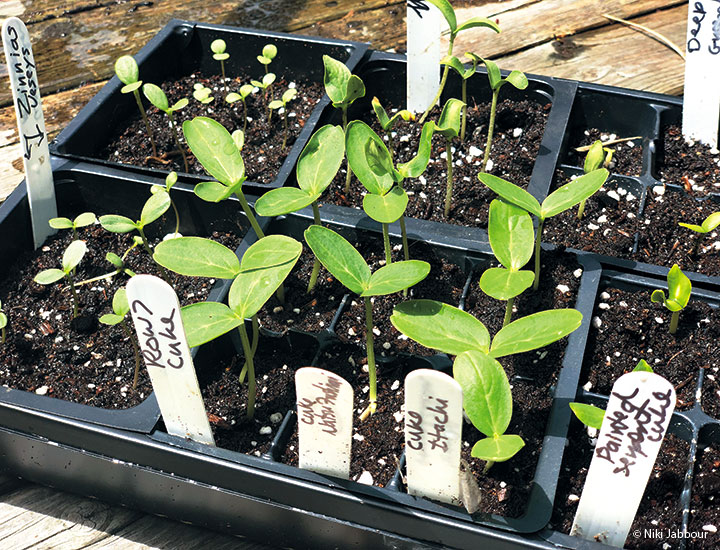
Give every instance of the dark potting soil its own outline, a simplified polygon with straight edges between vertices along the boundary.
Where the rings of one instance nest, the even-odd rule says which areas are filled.
[[[384,357],[395,355],[399,352],[425,356],[433,355],[436,351],[427,349],[401,334],[390,322],[394,307],[405,300],[422,298],[435,300],[457,306],[459,302],[467,277],[459,266],[437,255],[433,248],[421,242],[413,242],[410,247],[410,259],[427,261],[431,267],[429,275],[409,290],[407,298],[401,292],[386,296],[371,297],[373,307],[374,343],[376,355]],[[335,331],[340,341],[365,346],[366,319],[364,299],[352,295],[335,327]],[[373,271],[385,264],[382,242],[370,241],[360,245],[363,256],[367,260]],[[393,246],[393,260],[398,261],[405,259],[400,244]]]
[[[581,378],[581,382],[587,391],[609,395],[613,384],[622,374],[630,372],[642,358],[660,375],[669,380],[675,387],[677,395],[677,410],[687,410],[693,406],[698,374],[701,368],[716,368],[720,363],[720,348],[716,345],[720,334],[720,313],[703,302],[692,298],[680,315],[678,330],[674,336],[669,333],[670,314],[662,304],[653,304],[650,300],[651,289],[632,291],[608,288],[601,292],[593,316]]]
[[[701,397],[701,405],[704,412],[715,418],[720,419],[720,369],[717,365],[711,368],[706,368]]]
[[[640,176],[642,172],[643,151],[642,138],[618,143],[606,147],[614,151],[608,170],[612,173],[629,176]],[[583,137],[578,144],[573,144],[568,152],[567,157],[568,162],[575,166],[583,168],[587,151],[577,152],[574,148],[591,145],[598,139],[604,142],[616,139],[621,139],[635,136],[623,136],[601,131],[595,128],[585,130]]]
[[[661,541],[657,538],[633,537],[633,531],[638,530],[643,533],[647,530],[658,529],[664,533],[681,531],[682,513],[680,500],[689,453],[689,443],[672,434],[668,434],[662,445],[624,547],[629,549],[648,550],[655,550],[659,548],[670,550],[679,548],[679,539],[666,538]],[[562,464],[551,522],[551,528],[567,533],[570,531],[593,454],[593,447],[585,427],[573,418],[568,437],[569,441]]]
[[[0,348],[0,384],[74,402],[110,409],[122,409],[137,405],[153,391],[145,367],[141,364],[137,389],[133,391],[132,386],[135,364],[133,349],[121,325],[108,326],[98,323],[99,316],[112,312],[112,301],[115,291],[126,284],[128,278],[123,275],[77,287],[80,316],[73,322],[70,290],[65,280],[43,287],[32,280],[43,269],[59,268],[63,253],[73,239],[70,231],[64,230],[49,238],[37,251],[22,254],[10,268],[0,284],[0,295],[4,310],[8,316],[7,341]],[[132,236],[113,234],[95,225],[78,230],[78,238],[86,242],[88,251],[78,266],[75,278],[78,282],[112,272],[114,267],[104,258],[107,251],[121,255],[132,245]],[[170,272],[169,277],[182,305],[203,300],[212,287],[213,279],[183,277]],[[136,272],[161,276],[160,270],[145,251],[138,246],[126,258],[127,267]],[[213,234],[214,239],[234,249],[240,240],[236,235]],[[135,333],[128,317],[127,325]]]
[[[688,539],[686,550],[707,550],[720,548],[720,521],[718,517],[718,504],[720,500],[720,451],[716,445],[706,447],[699,451],[696,459],[694,480],[692,488],[690,507],[690,517],[688,531],[700,534]]]
[[[640,201],[637,191],[627,188],[620,182],[614,182],[612,175],[607,183],[594,195],[587,200],[582,221],[577,218],[578,208],[575,207],[545,221],[543,232],[543,241],[563,246],[620,258],[629,258],[632,254],[638,220],[637,214]],[[557,170],[552,190],[569,182],[564,172]]]
[[[281,166],[315,106],[324,94],[323,83],[289,82],[280,77],[271,87],[273,97],[277,99],[292,85],[297,85],[298,96],[288,104],[288,136],[286,147],[282,148],[284,129],[284,115],[274,112],[269,123],[267,105],[261,89],[246,98],[248,121],[242,153],[248,180],[263,183],[271,183],[277,175]],[[205,175],[205,170],[189,151],[183,139],[181,127],[183,122],[198,116],[207,116],[219,122],[230,132],[243,128],[245,114],[241,100],[229,105],[225,100],[226,92],[220,75],[208,76],[198,73],[175,80],[167,80],[160,85],[168,98],[170,105],[183,98],[187,98],[190,102],[187,106],[174,114],[179,139],[186,151],[190,174]],[[148,103],[143,97],[149,122],[156,142],[159,161],[152,158],[152,147],[138,109],[133,105],[133,118],[129,125],[123,125],[112,129],[112,139],[99,155],[109,161],[181,172],[185,172],[182,157],[178,150],[170,129],[167,115]],[[197,83],[201,83],[212,90],[214,101],[204,105],[193,97],[193,85]],[[259,75],[227,78],[227,88],[233,92]],[[129,94],[125,100],[134,104],[134,100]]]
[[[260,336],[254,362],[256,377],[256,395],[255,414],[253,419],[246,418],[248,389],[246,376],[243,384],[238,380],[244,363],[242,353],[232,354],[226,361],[206,360],[198,363],[198,378],[205,405],[218,447],[235,451],[260,455],[267,452],[287,411],[295,408],[295,389],[294,376],[297,369],[310,364],[316,349],[316,343],[311,339],[300,339],[293,345],[286,337],[278,338]]]
[[[453,178],[452,205],[449,219],[444,217],[444,204],[447,182],[446,139],[438,134],[434,135],[431,159],[425,173],[416,179],[410,178],[402,183],[409,196],[409,202],[405,215],[409,217],[473,227],[487,227],[488,205],[496,195],[478,180],[477,174],[481,172],[489,117],[489,104],[476,105],[470,100],[465,141],[452,140]],[[515,101],[505,99],[498,103],[493,142],[490,160],[494,163],[487,171],[523,187],[527,187],[538,152],[551,104],[542,105],[529,100]],[[401,120],[391,132],[396,164],[408,161],[416,155],[422,127],[417,122]],[[350,194],[344,193],[345,171],[343,166],[323,201],[330,203],[361,208],[365,189],[353,175]],[[371,109],[361,118],[389,143],[387,138]],[[428,120],[437,120],[441,108],[435,106]],[[384,105],[390,114],[397,110]]]
[[[657,164],[655,171],[661,182],[683,186],[690,193],[696,196],[703,196],[709,193],[717,193],[720,189],[720,151],[699,143],[690,143],[685,140],[680,126],[672,125],[663,129],[658,145]]]
[[[641,221],[638,225],[640,231],[638,249],[635,259],[641,261],[670,267],[676,263],[685,271],[693,271],[716,276],[720,275],[720,231],[716,230],[703,235],[678,225],[679,222],[701,225],[702,221],[709,215],[720,210],[720,204],[714,200],[710,199],[699,201],[679,190],[659,185],[648,191],[646,203]],[[699,238],[698,253],[694,250]]]

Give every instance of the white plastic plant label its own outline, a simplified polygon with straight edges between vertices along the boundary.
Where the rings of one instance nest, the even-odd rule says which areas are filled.
[[[409,494],[426,497],[457,505],[460,498],[460,475],[461,437],[463,417],[462,406],[462,389],[459,383],[446,374],[429,369],[420,369],[412,372],[405,378],[405,428],[407,485]]]
[[[136,275],[129,280],[126,287],[128,302],[141,350],[166,427],[170,434],[194,440],[209,445],[215,445],[205,409],[182,323],[178,299],[172,287],[160,278],[149,275]]]
[[[349,479],[353,420],[353,392],[349,383],[334,373],[314,367],[303,367],[296,372],[295,378],[298,422],[299,467],[323,474],[345,479]]]
[[[440,47],[441,25],[444,20],[441,13],[435,6],[424,0],[407,0],[407,110],[416,113],[423,113],[433,100],[438,90],[440,79],[440,67],[441,51]]]
[[[720,112],[720,3],[716,0],[693,0],[689,1],[687,31],[682,130],[684,136],[713,147],[718,147],[718,136]]]
[[[629,372],[618,379],[613,387],[572,528],[570,534],[589,540],[595,540],[614,546],[623,547],[643,494],[675,407],[676,397],[673,385],[661,376],[650,372]]]
[[[4,21],[2,28],[2,40],[8,68],[20,140],[22,146],[24,167],[35,249],[39,247],[54,231],[48,224],[48,220],[57,216],[57,211],[48,144],[36,68],[29,35],[24,23],[15,16]]]

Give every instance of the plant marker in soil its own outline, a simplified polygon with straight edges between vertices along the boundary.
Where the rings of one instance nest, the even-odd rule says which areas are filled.
[[[661,376],[648,371],[635,371],[623,375],[614,384],[571,531],[571,535],[623,548],[675,407],[676,397],[673,385]]]
[[[297,402],[299,452],[299,466],[304,469],[344,479],[349,479],[353,420],[353,390],[348,382],[335,374],[325,370],[313,367],[303,367],[296,372],[295,378]]]
[[[23,158],[34,243],[36,249],[55,231],[47,225],[49,219],[57,217],[57,210],[46,131],[36,68],[29,35],[24,23],[15,16],[4,21],[2,29],[2,38],[10,79],[19,135],[22,136]]]
[[[150,275],[137,275],[127,283],[127,295],[131,314],[141,350],[166,427],[170,434],[215,446],[182,323],[178,299],[172,287],[161,279]]]
[[[710,0],[699,0],[689,4],[688,14],[682,129],[683,134],[686,138],[699,141],[711,147],[718,147],[718,124],[720,117],[720,54],[720,15],[717,2]]]
[[[439,10],[431,4],[422,0],[416,0],[407,2],[407,108],[410,112],[417,113],[423,112],[433,99],[438,89],[439,83],[438,62],[441,56],[440,43],[442,16]]]
[[[447,374],[429,369],[420,369],[412,372],[405,378],[405,428],[407,483],[409,494],[426,497],[457,505],[460,499],[460,474],[461,440],[463,419],[462,406],[463,395],[461,385]]]

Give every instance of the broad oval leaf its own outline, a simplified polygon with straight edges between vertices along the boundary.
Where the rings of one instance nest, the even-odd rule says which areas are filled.
[[[455,98],[451,98],[445,103],[435,128],[436,131],[449,139],[457,137],[460,132],[462,113],[465,106],[465,103]]]
[[[123,84],[128,85],[136,83],[139,78],[139,69],[137,64],[133,57],[128,55],[124,55],[117,59],[114,66],[115,73]]]
[[[142,85],[142,81],[138,81],[131,84],[126,85],[121,88],[121,93],[125,94],[128,93],[134,92],[139,89]]]
[[[518,296],[533,284],[534,278],[534,272],[525,270],[513,271],[503,268],[491,268],[485,270],[479,281],[479,286],[484,293],[498,300],[507,300]]]
[[[457,355],[470,350],[477,350],[487,353],[490,345],[490,337],[488,331],[483,323],[468,313],[457,308],[437,301],[436,300],[410,300],[399,304],[395,307],[390,320],[394,327],[410,338],[424,346],[451,355]]]
[[[443,16],[446,20],[450,28],[451,33],[455,33],[457,28],[457,23],[456,16],[454,10],[452,6],[448,0],[427,0],[432,4],[441,12]]]
[[[482,172],[478,174],[479,180],[506,201],[516,205],[524,209],[535,216],[540,217],[541,213],[541,207],[539,202],[529,193],[523,189],[512,183],[499,177],[486,173]]]
[[[241,95],[235,92],[230,92],[232,93],[227,94],[224,100],[228,103],[234,103],[242,99],[243,99]]]
[[[107,325],[112,326],[116,325],[120,323],[124,320],[124,316],[119,315],[115,314],[105,314],[98,319],[100,323]]]
[[[217,39],[212,41],[210,47],[212,52],[216,54],[224,53],[226,50],[226,44],[224,40],[220,39]]]
[[[4,328],[6,327],[8,323],[8,319],[6,314],[2,312],[0,312],[0,328]]]
[[[198,237],[181,237],[159,242],[154,250],[153,259],[162,266],[182,275],[208,277],[223,279],[233,279],[240,271],[240,261],[232,250],[219,243],[212,240]]]
[[[703,227],[698,225],[685,223],[683,222],[679,222],[678,225],[699,233],[703,233],[703,234],[708,232]]]
[[[275,58],[277,54],[277,48],[274,44],[268,44],[263,47],[262,54],[265,57],[271,60]]]
[[[527,78],[525,74],[517,70],[512,70],[508,75],[505,80],[516,88],[522,90],[526,89],[529,83]]]
[[[263,76],[262,81],[263,87],[266,88],[274,83],[276,79],[276,75],[273,73],[268,73]]]
[[[580,326],[582,321],[582,315],[579,311],[572,309],[556,309],[540,312],[521,318],[503,327],[493,338],[490,353],[493,357],[500,357],[524,352],[540,348],[550,344],[570,334]]]
[[[196,185],[193,192],[200,198],[208,202],[219,202],[227,199],[232,195],[237,186],[228,186],[216,181],[211,182],[202,182]]]
[[[390,153],[380,138],[368,125],[361,121],[352,121],[347,125],[345,136],[345,148],[350,167],[358,179],[369,192],[379,195],[385,195],[394,185],[393,173],[379,174],[370,165],[369,159],[367,158],[368,144],[371,140],[375,144],[377,151],[391,159]]]
[[[583,175],[557,189],[552,193],[543,201],[539,218],[544,219],[554,216],[578,204],[591,196],[600,189],[609,176],[609,172],[605,169],[599,169]]]
[[[493,30],[497,33],[501,33],[500,27],[493,21],[489,19],[484,17],[480,17],[476,16],[471,18],[464,22],[459,25],[456,30],[456,33],[472,28],[482,27],[489,28]]]
[[[720,225],[720,212],[714,212],[707,217],[702,223],[702,227],[705,233],[712,231]]]
[[[351,75],[347,82],[345,96],[345,103],[349,105],[357,99],[365,96],[366,90],[363,81],[359,77],[355,75]]]
[[[675,263],[668,273],[667,277],[668,285],[668,301],[672,300],[679,305],[681,310],[687,306],[692,290],[692,286],[689,279],[681,270],[677,264]]]
[[[189,100],[187,98],[183,98],[179,100],[169,109],[173,112],[183,109],[185,107],[189,104]]]
[[[140,220],[140,224],[144,226],[156,220],[167,211],[171,204],[170,195],[166,192],[159,192],[152,195],[146,202],[142,210]]]
[[[85,242],[80,240],[74,240],[67,248],[64,252],[62,260],[62,267],[65,272],[68,273],[74,269],[80,262],[87,251],[87,246]]]
[[[115,268],[121,269],[124,267],[124,263],[121,257],[116,254],[111,252],[107,252],[105,257],[107,261],[111,263]]]
[[[408,203],[408,195],[402,188],[395,186],[386,195],[379,195],[372,193],[367,193],[363,198],[363,208],[369,217],[381,223],[389,224],[394,222],[400,218],[404,213]]]
[[[114,233],[127,233],[137,229],[137,224],[127,217],[118,215],[104,215],[99,218],[99,221],[102,227],[107,230]]]
[[[347,84],[351,74],[349,70],[345,64],[327,55],[323,55],[324,71],[324,84],[327,95],[334,104],[339,104],[344,103],[347,89]]]
[[[169,108],[168,100],[162,89],[156,85],[151,83],[147,83],[143,85],[143,93],[148,100],[158,109],[167,112]]]
[[[595,406],[586,404],[573,402],[569,404],[570,408],[578,419],[587,426],[600,430],[604,416],[605,410]]]
[[[119,288],[115,293],[113,297],[112,304],[113,311],[116,315],[124,317],[130,311],[130,307],[128,302],[126,290],[125,288]]]
[[[272,217],[286,214],[297,211],[310,205],[317,197],[304,190],[293,187],[282,187],[270,191],[258,198],[255,204],[255,210],[258,215],[268,217]]]
[[[73,223],[76,228],[84,227],[92,224],[96,222],[96,217],[94,213],[90,212],[85,212],[80,214],[74,219]]]
[[[296,170],[296,174],[299,187],[311,195],[320,195],[333,180],[341,165],[345,154],[345,134],[340,126],[326,125],[321,128],[312,136],[299,157]]]
[[[281,108],[282,106],[283,108],[283,102],[280,100],[273,100],[268,104],[268,108],[272,110],[276,110]]]
[[[226,53],[221,53],[213,54],[213,59],[217,60],[218,61],[222,61],[226,60],[230,57],[228,53],[224,52]]]
[[[255,243],[248,248],[243,255],[240,266],[241,272],[272,267],[278,267],[297,260],[302,251],[302,244],[293,238],[283,235],[268,235]]]
[[[495,199],[490,203],[488,225],[489,241],[495,256],[501,264],[510,270],[517,271],[526,265],[533,255],[535,234],[531,217],[525,209],[510,203]]]
[[[238,327],[244,323],[244,319],[237,316],[224,304],[213,302],[199,302],[181,308],[181,318],[189,347],[195,347],[208,342]]]
[[[192,152],[205,169],[210,174],[220,182],[228,186],[233,186],[245,180],[245,169],[243,159],[234,142],[231,135],[221,123],[206,117],[197,117],[190,121],[184,121],[183,126],[183,132],[188,145]]]
[[[424,261],[416,260],[408,260],[406,261],[394,262],[388,265],[383,266],[371,275],[368,287],[362,294],[362,296],[378,296],[392,294],[413,286],[425,278],[428,274],[430,270],[430,264]]]
[[[403,178],[410,177],[417,178],[426,170],[430,157],[432,149],[432,137],[435,130],[435,124],[430,121],[423,125],[416,156],[406,163],[398,164],[397,168]]]
[[[359,295],[368,287],[371,276],[370,268],[357,250],[345,239],[335,232],[322,226],[312,225],[305,230],[304,235],[307,243],[317,258],[330,273],[352,292]]]
[[[53,283],[65,277],[65,272],[59,269],[53,268],[52,269],[44,270],[40,272],[34,277],[34,281],[39,284],[45,285]]]
[[[510,386],[507,376],[503,368],[497,360],[483,352],[475,350],[471,350],[458,355],[453,364],[453,376],[463,389],[463,404],[465,411],[473,424],[479,431],[489,437],[503,434],[509,425],[512,414],[512,398]]]
[[[523,440],[519,435],[511,434],[504,434],[496,437],[490,437],[482,439],[475,443],[471,451],[473,457],[492,462],[502,462],[510,459],[526,445]]]
[[[73,223],[70,219],[63,217],[59,217],[55,218],[51,218],[48,222],[49,226],[54,229],[70,229],[73,227]]]

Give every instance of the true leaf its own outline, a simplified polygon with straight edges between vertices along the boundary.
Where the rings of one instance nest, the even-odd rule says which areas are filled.
[[[208,173],[225,185],[232,186],[245,180],[245,169],[243,159],[234,142],[231,135],[222,124],[206,117],[197,117],[190,121],[184,121],[183,126],[183,131],[188,145],[193,153]]]
[[[556,309],[539,312],[519,319],[503,327],[493,338],[490,353],[495,358],[525,352],[543,347],[556,341],[571,333],[579,327],[582,321],[582,315],[579,311],[572,309]]]
[[[494,437],[490,437],[482,439],[475,443],[471,451],[473,457],[492,462],[502,462],[510,459],[526,445],[523,440],[519,435],[511,434],[504,434]]]
[[[171,204],[169,193],[156,193],[147,200],[141,212],[140,223],[144,226],[154,221],[164,214],[167,211]]]
[[[480,279],[479,284],[482,291],[493,298],[500,300],[507,300],[515,297],[519,295],[532,285],[534,280],[534,272],[525,270],[513,271],[502,268],[491,268],[484,271]]]
[[[535,216],[540,217],[541,213],[541,207],[539,202],[530,193],[510,182],[491,174],[482,172],[478,174],[479,180],[506,201],[516,205],[524,209]]]
[[[513,204],[494,199],[490,204],[488,226],[489,239],[494,255],[503,266],[514,271],[521,269],[529,262],[533,254],[534,244],[534,230],[532,220],[526,210]]]
[[[408,201],[408,194],[401,188],[395,185],[386,195],[379,195],[372,193],[367,193],[363,198],[363,210],[373,219],[381,223],[392,223],[399,219],[405,211]]]
[[[148,100],[158,109],[167,112],[169,107],[168,100],[164,92],[157,85],[150,83],[143,84],[143,93]]]
[[[540,219],[545,219],[556,215],[578,204],[591,196],[600,189],[607,179],[609,172],[605,169],[599,169],[583,175],[557,189],[544,200],[541,209]]]
[[[238,327],[243,323],[244,319],[236,316],[228,306],[215,302],[199,302],[181,308],[181,316],[189,347],[195,347],[208,342]]]
[[[297,163],[296,174],[299,187],[312,195],[320,195],[332,181],[337,173],[344,158],[345,150],[345,134],[340,126],[326,125],[321,128],[312,136],[300,155]]]
[[[378,296],[392,294],[413,286],[426,277],[430,270],[430,264],[426,262],[418,260],[408,260],[406,261],[394,262],[388,265],[383,266],[372,274],[369,281],[368,288],[360,295],[365,296]]]
[[[600,430],[605,412],[604,410],[598,407],[586,404],[573,402],[569,404],[570,408],[578,419],[587,426]]]
[[[304,235],[307,243],[317,258],[333,276],[352,292],[361,295],[368,286],[371,276],[370,268],[357,250],[344,238],[330,229],[320,226],[312,225],[305,230]]]
[[[240,261],[232,250],[217,242],[210,239],[195,237],[180,237],[160,242],[155,248],[153,257],[156,262],[166,268],[183,275],[209,277],[223,279],[232,279],[240,272]]]

